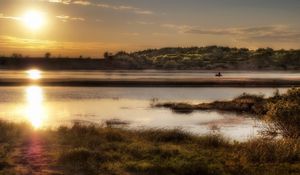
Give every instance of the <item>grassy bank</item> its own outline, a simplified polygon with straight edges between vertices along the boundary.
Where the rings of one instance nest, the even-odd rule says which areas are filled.
[[[242,94],[242,95],[237,97],[230,101],[216,101],[209,103],[192,104],[188,103],[177,103],[171,102],[159,103],[153,104],[154,107],[158,107],[169,108],[178,113],[190,113],[197,110],[215,110],[232,112],[243,113],[247,113],[257,115],[263,115],[267,113],[267,104],[270,99],[265,99],[263,96],[246,94]]]
[[[289,138],[300,138],[300,88],[292,88],[283,94],[279,94],[279,91],[275,92],[273,96],[268,98],[264,98],[263,96],[255,95],[244,94],[230,101],[217,101],[210,103],[193,104],[185,103],[174,103],[170,102],[153,104],[154,107],[160,107],[169,108],[176,112],[181,113],[190,113],[196,110],[215,110],[231,112],[244,113],[251,114],[265,121],[269,125],[266,129],[265,133],[270,136],[278,136],[278,135]]]
[[[90,175],[103,174],[168,174],[172,175],[225,174],[270,174],[274,175],[291,174],[300,174],[300,144],[299,139],[286,139],[282,140],[264,139],[257,139],[242,143],[232,142],[219,135],[197,136],[178,130],[153,130],[133,131],[93,126],[85,126],[77,124],[71,127],[62,127],[56,130],[34,131],[23,124],[12,124],[1,121],[0,126],[0,137],[1,144],[0,155],[0,174],[73,174],[77,175],[86,174]]]

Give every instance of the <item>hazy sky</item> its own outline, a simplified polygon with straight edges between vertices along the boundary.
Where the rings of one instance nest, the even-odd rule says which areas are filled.
[[[115,51],[120,50],[131,51],[149,48],[156,48],[174,46],[195,46],[218,45],[255,48],[260,47],[272,47],[276,49],[284,48],[288,49],[292,48],[300,49],[300,0],[294,0],[0,0],[0,54],[9,55],[14,52],[22,53],[26,55],[40,55],[48,51],[55,55],[79,56],[79,55],[99,57],[106,51]],[[22,20],[25,14],[34,11],[42,15],[43,24],[40,28],[33,30]]]

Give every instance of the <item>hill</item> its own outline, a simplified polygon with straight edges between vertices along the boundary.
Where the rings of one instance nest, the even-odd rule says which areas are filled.
[[[71,69],[99,70],[112,69],[151,69],[196,70],[300,70],[300,50],[274,50],[270,48],[262,48],[255,50],[250,50],[246,48],[235,48],[212,46],[206,47],[171,48],[151,49],[129,53],[122,51],[112,54],[107,52],[104,54],[104,58],[97,58],[93,59],[87,58],[52,58],[47,52],[43,58],[35,58],[23,57],[19,54],[14,54],[10,57],[0,57],[0,69],[26,69],[32,67],[37,67],[48,70],[58,69],[62,69],[66,70]]]

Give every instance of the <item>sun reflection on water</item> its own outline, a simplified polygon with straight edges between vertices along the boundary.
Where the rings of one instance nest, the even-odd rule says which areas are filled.
[[[43,103],[44,99],[43,89],[41,87],[37,86],[33,85],[35,86],[30,86],[26,88],[26,102],[27,100],[26,107],[26,116],[29,121],[35,129],[41,128],[46,117],[46,111]]]
[[[32,80],[37,80],[41,79],[41,71],[37,69],[33,69],[26,71],[28,78]]]

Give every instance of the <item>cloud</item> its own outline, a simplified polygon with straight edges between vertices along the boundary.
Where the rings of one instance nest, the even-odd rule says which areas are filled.
[[[68,5],[69,4],[73,1],[71,0],[41,0],[43,1],[47,1],[51,3],[59,3]]]
[[[150,15],[154,14],[154,12],[147,10],[135,10],[134,13],[139,14],[146,15]]]
[[[99,23],[103,22],[105,20],[99,19],[94,20]]]
[[[93,4],[91,2],[87,1],[79,0],[75,0],[77,1],[73,1],[73,4],[75,4],[87,6]]]
[[[0,35],[0,48],[1,54],[9,55],[13,53],[21,53],[24,55],[39,56],[44,55],[45,52],[52,52],[52,55],[58,55],[62,54],[64,55],[71,56],[88,55],[98,57],[102,57],[101,52],[109,51],[113,52],[117,52],[121,48],[128,51],[140,48],[144,48],[140,45],[124,43],[104,42],[79,42],[67,41],[47,40],[37,39],[23,38],[10,36]]]
[[[244,38],[244,40],[255,41],[263,41],[280,42],[299,42],[300,40],[300,33],[298,32],[289,32],[291,33],[273,34],[267,34],[256,36],[251,36]]]
[[[88,0],[41,0],[39,1],[44,1],[52,3],[58,3],[68,5],[72,4],[86,6],[94,6],[96,7],[110,9],[118,11],[128,11],[136,14],[145,15],[150,15],[154,14],[154,12],[150,10],[142,9],[137,7],[126,5],[113,5],[105,3],[94,3]]]
[[[228,29],[208,29],[210,30],[204,29],[196,29],[190,28],[192,29],[189,29],[183,32],[186,33],[194,34],[207,35],[234,35],[239,33],[233,29],[234,30]]]
[[[97,6],[97,7],[110,9],[117,10],[137,10],[139,9],[131,6],[125,6],[123,5],[117,6],[101,3],[99,3],[95,5]]]
[[[178,30],[176,31],[180,33],[191,34],[203,35],[226,36],[230,36],[235,39],[237,40],[246,41],[258,41],[279,42],[296,42],[300,41],[300,34],[299,30],[294,29],[288,26],[282,25],[276,25],[262,26],[254,27],[234,28],[212,29],[204,29],[199,27],[184,25],[163,24],[162,27],[172,28],[173,29]]]
[[[162,24],[161,27],[168,28],[175,30],[180,33],[187,33],[185,32],[193,29],[193,26],[186,25],[182,25],[168,24]]]
[[[112,8],[114,8],[116,10],[137,10],[138,8],[130,6],[121,5],[119,6],[112,6]]]
[[[79,17],[72,17],[65,15],[60,15],[55,17],[59,19],[63,22],[74,21],[85,21],[85,18]]]
[[[154,36],[163,37],[164,36],[168,36],[171,34],[169,33],[165,33],[155,32],[150,35]]]
[[[141,9],[137,7],[123,5],[117,6],[103,3],[100,3],[96,4],[97,7],[116,10],[123,11],[121,10],[126,11],[130,11],[137,14],[146,15],[151,15],[155,13],[153,11]]]
[[[140,33],[134,32],[130,33],[122,33],[123,35],[132,36],[140,36]]]
[[[0,19],[4,19],[15,20],[21,20],[21,17],[13,16],[5,16],[4,14],[0,13]]]
[[[71,17],[64,15],[59,15],[61,16],[56,16],[57,18],[65,20],[65,19],[69,19]]]
[[[156,24],[154,22],[150,22],[142,21],[137,21],[137,24],[145,25],[149,25]]]
[[[259,27],[241,28],[240,31],[240,35],[242,40],[249,41],[261,41],[280,42],[296,42],[300,41],[300,34],[299,30],[296,30],[287,26],[280,25],[276,25],[274,26],[265,26]]]

